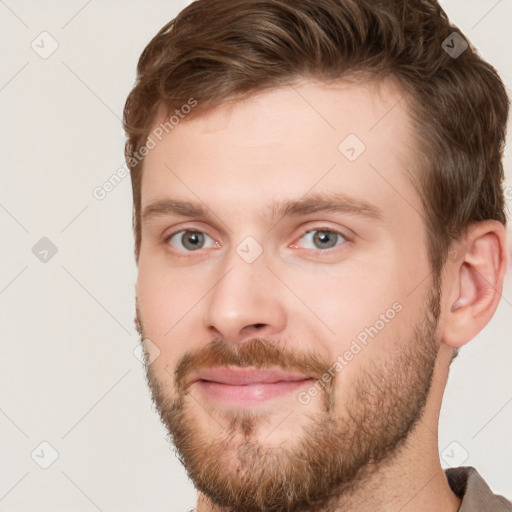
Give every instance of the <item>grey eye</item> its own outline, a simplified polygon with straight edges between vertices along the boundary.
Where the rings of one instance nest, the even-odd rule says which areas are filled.
[[[306,240],[306,244],[302,246],[306,248],[317,249],[329,249],[339,245],[345,241],[345,238],[339,233],[335,231],[318,229],[319,230],[312,230],[307,232],[302,238]]]
[[[201,248],[204,244],[204,238],[205,238],[203,233],[187,231],[181,235],[181,241],[184,247],[190,250],[196,250]]]
[[[190,230],[184,230],[171,235],[168,240],[171,245],[177,249],[188,252],[191,251],[195,251],[204,248],[209,244],[210,247],[216,247],[215,243],[209,236],[202,232]]]

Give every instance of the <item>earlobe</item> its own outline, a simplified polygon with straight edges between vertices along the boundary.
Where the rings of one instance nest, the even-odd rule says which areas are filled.
[[[464,345],[477,335],[487,324],[491,319],[500,301],[504,277],[507,266],[506,238],[504,226],[496,221],[486,221],[474,225],[468,231],[462,246],[466,248],[458,261],[451,264],[448,271],[455,274],[452,280],[453,284],[448,294],[449,300],[443,326],[443,342],[454,348],[458,348]]]

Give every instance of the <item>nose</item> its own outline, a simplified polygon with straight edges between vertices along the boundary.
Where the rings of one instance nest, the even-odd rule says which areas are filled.
[[[281,288],[277,285],[275,276],[267,269],[262,257],[252,263],[247,263],[235,253],[229,263],[222,277],[217,281],[208,297],[205,316],[205,324],[211,333],[227,342],[236,343],[241,343],[255,337],[268,337],[275,336],[282,332],[286,324],[285,304],[280,296]]]

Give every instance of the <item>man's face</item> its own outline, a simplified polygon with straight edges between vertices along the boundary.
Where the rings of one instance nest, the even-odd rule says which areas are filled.
[[[159,355],[148,367],[148,379],[158,410],[196,487],[218,505],[246,510],[305,510],[336,497],[350,483],[397,451],[420,416],[428,393],[439,342],[436,336],[439,296],[432,284],[426,248],[426,236],[420,201],[406,174],[414,152],[408,115],[393,84],[339,84],[335,87],[307,81],[297,87],[273,90],[181,122],[146,156],[142,184],[142,236],[137,287],[138,314],[143,336]]]

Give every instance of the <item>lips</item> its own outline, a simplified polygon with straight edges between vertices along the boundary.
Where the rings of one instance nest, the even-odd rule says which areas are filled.
[[[198,387],[208,398],[241,405],[258,403],[294,391],[307,384],[313,379],[309,376],[301,373],[287,372],[281,370],[242,368],[212,368],[202,370],[193,377],[190,382]]]
[[[294,382],[311,378],[310,376],[299,373],[291,373],[278,370],[257,369],[245,368],[213,368],[203,370],[198,373],[194,380],[201,380],[214,382],[231,385],[247,385],[260,383],[265,384],[270,384],[280,382]]]

